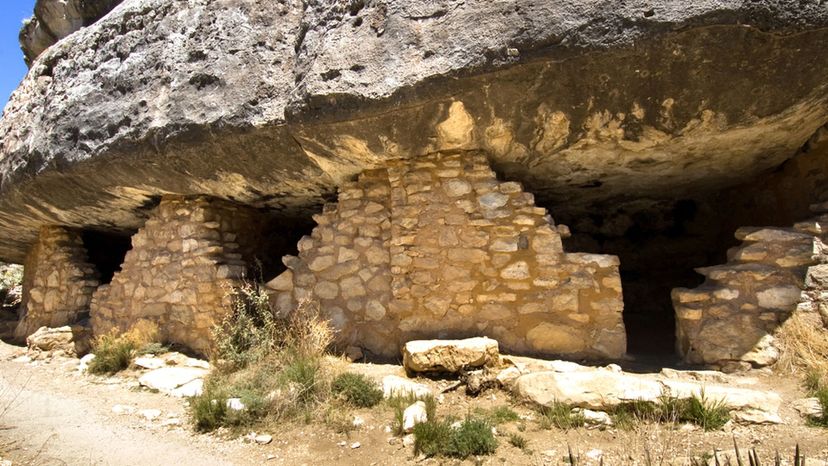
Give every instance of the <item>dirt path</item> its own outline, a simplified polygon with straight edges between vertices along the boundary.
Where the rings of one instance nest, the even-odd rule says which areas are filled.
[[[167,419],[179,419],[185,423],[183,401],[161,395],[131,390],[124,384],[129,382],[114,379],[112,383],[96,383],[73,373],[78,360],[67,359],[57,360],[47,364],[37,363],[34,368],[31,364],[9,361],[10,347],[3,345],[0,354],[0,451],[15,464],[84,464],[201,465],[260,464],[264,459],[251,450],[256,447],[234,442],[212,443],[209,437],[193,435],[181,427],[161,425]],[[152,422],[141,416],[140,411],[146,409],[161,410],[161,416]],[[115,414],[112,409],[114,405],[135,407],[133,414]]]

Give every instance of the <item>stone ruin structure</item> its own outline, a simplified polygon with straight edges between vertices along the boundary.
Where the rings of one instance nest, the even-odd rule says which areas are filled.
[[[331,318],[342,344],[356,345],[380,356],[396,357],[405,341],[429,337],[454,338],[485,334],[498,340],[503,348],[518,353],[613,359],[623,357],[627,343],[621,313],[623,306],[617,257],[604,255],[564,253],[560,233],[544,208],[536,207],[533,196],[515,182],[498,183],[483,153],[443,154],[389,163],[387,168],[364,172],[357,181],[342,186],[338,204],[327,205],[315,219],[320,226],[299,241],[299,257],[285,257],[288,270],[268,285],[275,290],[279,312],[288,313],[302,300],[317,301]]]
[[[774,333],[795,311],[827,314],[823,214],[808,209],[828,199],[828,57],[821,48],[828,38],[828,10],[817,2],[792,5],[770,0],[697,2],[594,2],[567,0],[551,8],[543,2],[434,1],[428,0],[171,2],[164,0],[39,1],[20,38],[30,71],[6,106],[0,124],[0,260],[25,264],[22,316],[15,332],[20,339],[41,327],[88,321],[96,333],[125,329],[141,318],[157,321],[166,340],[208,353],[211,327],[228,311],[228,290],[249,279],[268,283],[275,312],[288,313],[303,301],[315,301],[337,327],[339,346],[357,346],[378,357],[397,358],[401,343],[411,338],[489,336],[514,353],[593,359],[674,355],[691,364],[771,364],[778,356]]]

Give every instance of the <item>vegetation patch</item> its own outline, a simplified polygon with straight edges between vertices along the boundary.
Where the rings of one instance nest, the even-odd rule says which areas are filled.
[[[502,405],[487,410],[480,408],[475,409],[474,414],[478,417],[485,420],[492,425],[498,425],[510,422],[514,422],[520,419],[518,414],[508,406]]]
[[[356,407],[372,407],[380,403],[383,397],[383,392],[377,387],[375,383],[362,374],[349,373],[347,372],[339,375],[333,380],[331,387],[333,393],[339,396],[346,402]]]
[[[159,330],[157,324],[146,320],[138,320],[127,332],[120,334],[116,331],[101,335],[93,342],[92,351],[95,355],[88,367],[89,373],[100,374],[110,374],[118,372],[129,367],[132,358],[139,354],[146,354],[163,347],[159,342]]]
[[[565,430],[583,426],[586,423],[583,414],[577,412],[573,412],[573,407],[565,403],[556,401],[549,407],[541,407],[539,410],[540,417],[539,424],[542,429],[550,429],[554,427]]]
[[[483,419],[469,417],[461,422],[453,424],[446,420],[439,421],[433,420],[414,426],[415,445],[415,454],[422,454],[428,457],[437,456],[442,456],[463,459],[473,455],[485,455],[494,453],[497,447],[497,442],[492,432],[492,426]]]
[[[216,370],[208,377],[202,394],[190,400],[190,416],[196,430],[209,431],[221,427],[246,427],[263,423],[295,420],[307,423],[319,418],[330,425],[337,424],[340,431],[343,422],[334,423],[331,415],[332,389],[330,370],[325,366],[323,357],[333,338],[333,331],[328,321],[321,318],[318,307],[309,302],[302,303],[286,318],[277,317],[270,308],[266,292],[257,285],[248,283],[231,292],[232,304],[227,317],[213,330],[217,350],[212,356]],[[232,398],[237,398],[243,409],[231,409],[239,403],[227,404]]]

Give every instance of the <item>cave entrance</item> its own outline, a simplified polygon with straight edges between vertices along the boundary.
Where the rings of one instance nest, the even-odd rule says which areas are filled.
[[[99,274],[101,285],[110,283],[115,273],[121,270],[126,254],[131,248],[131,234],[127,233],[122,234],[93,230],[84,230],[81,235],[84,246],[87,252],[88,261],[94,265]]]
[[[703,277],[695,272],[695,268],[726,262],[726,250],[737,243],[708,201],[683,200],[644,202],[619,208],[599,209],[581,219],[561,219],[562,224],[568,220],[573,236],[565,240],[566,251],[611,254],[619,257],[624,300],[624,319],[627,335],[628,354],[638,357],[658,357],[673,358],[675,354],[675,317],[670,290],[679,287],[693,288],[703,283]]]
[[[569,226],[573,236],[564,240],[565,250],[572,252],[586,252],[618,255],[624,298],[624,318],[627,334],[628,353],[636,359],[662,365],[677,362],[675,316],[671,295],[673,288],[694,288],[703,283],[704,277],[695,272],[696,268],[727,263],[727,250],[741,243],[733,236],[739,227],[788,227],[813,215],[807,206],[828,199],[828,146],[821,139],[813,138],[795,156],[776,168],[739,184],[716,191],[699,192],[679,199],[638,199],[598,203],[577,209],[551,202],[547,203],[553,216],[558,222]]]

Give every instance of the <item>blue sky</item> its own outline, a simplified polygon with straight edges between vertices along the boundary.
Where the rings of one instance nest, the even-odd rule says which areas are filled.
[[[27,72],[27,68],[23,60],[23,55],[19,46],[18,35],[23,19],[32,16],[34,0],[4,0],[0,12],[0,108],[4,107],[11,93],[18,85]]]

